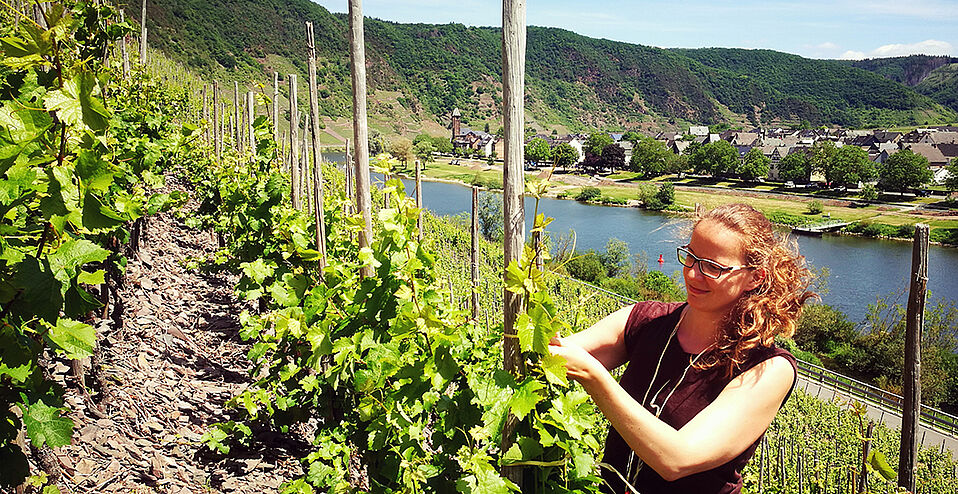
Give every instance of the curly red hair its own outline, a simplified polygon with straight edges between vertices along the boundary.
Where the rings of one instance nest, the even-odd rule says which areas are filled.
[[[741,239],[746,264],[755,267],[764,274],[759,286],[743,294],[727,315],[723,323],[723,330],[714,348],[702,357],[694,366],[701,369],[720,367],[729,378],[745,362],[753,349],[760,346],[771,347],[776,336],[791,337],[794,333],[805,302],[818,295],[808,290],[813,275],[806,265],[804,256],[799,255],[796,242],[786,234],[776,232],[771,223],[761,212],[746,204],[726,204],[700,214],[694,222],[695,226],[704,221],[715,222],[738,234]]]

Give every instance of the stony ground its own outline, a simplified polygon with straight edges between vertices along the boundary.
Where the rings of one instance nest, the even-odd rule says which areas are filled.
[[[233,298],[233,278],[185,268],[184,259],[203,257],[215,249],[209,233],[191,230],[169,213],[150,218],[138,253],[130,255],[125,280],[120,292],[120,308],[111,319],[97,321],[99,351],[81,374],[91,395],[87,400],[69,361],[54,361],[52,377],[67,389],[66,398],[76,425],[73,444],[32,460],[59,474],[57,482],[63,492],[88,493],[108,492],[189,494],[202,492],[247,493],[275,492],[282,481],[303,474],[296,459],[306,445],[259,431],[255,446],[242,450],[234,448],[227,460],[198,443],[208,424],[231,418],[223,404],[252,381],[247,375],[246,346],[238,336],[238,314],[247,306]]]

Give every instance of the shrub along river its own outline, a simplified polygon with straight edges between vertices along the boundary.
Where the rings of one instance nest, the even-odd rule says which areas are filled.
[[[906,305],[912,252],[912,242],[827,234],[822,237],[796,236],[800,252],[814,268],[826,268],[830,274],[822,301],[846,313],[851,321],[862,322],[867,313],[869,305],[884,297],[889,303]],[[681,281],[681,267],[676,258],[675,248],[688,242],[687,220],[672,215],[633,208],[615,207],[586,204],[575,201],[545,198],[540,201],[539,212],[555,219],[546,229],[552,235],[567,235],[571,229],[576,235],[576,248],[580,251],[591,249],[601,252],[612,237],[626,242],[633,255],[643,253],[650,269],[657,269]],[[928,306],[942,298],[953,302],[958,296],[958,249],[931,245],[929,251]],[[471,188],[457,184],[424,181],[422,185],[424,206],[437,215],[469,215],[471,211]],[[534,198],[526,198],[526,236],[532,227]],[[414,195],[414,181],[404,180],[407,194]],[[382,178],[373,176],[373,183],[381,183]],[[661,254],[664,263],[656,262]]]

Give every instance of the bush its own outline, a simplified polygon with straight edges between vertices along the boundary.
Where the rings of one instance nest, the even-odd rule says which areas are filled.
[[[666,182],[661,185],[658,190],[656,197],[662,203],[666,205],[672,205],[675,201],[675,190],[674,185],[670,182]]]
[[[591,249],[585,253],[578,253],[564,265],[570,276],[589,283],[598,284],[606,277],[606,268],[602,263],[598,255],[595,251]]]
[[[939,243],[953,245],[958,245],[958,228],[936,228],[931,230],[930,235],[930,240]]]
[[[862,188],[859,197],[864,200],[871,201],[877,200],[879,195],[876,187],[872,184],[865,184]]]
[[[581,191],[576,197],[576,201],[595,201],[601,197],[601,191],[596,187],[584,187]]]
[[[659,196],[661,189],[654,186],[653,184],[640,184],[639,199],[642,203],[645,209],[659,211],[665,209],[666,205],[662,201]]]
[[[777,211],[773,211],[766,214],[766,217],[773,223],[791,226],[799,226],[806,223],[807,219],[801,216],[785,212]]]
[[[602,196],[599,201],[603,204],[624,205],[628,203],[625,199]]]
[[[628,277],[624,278],[617,278],[606,278],[602,283],[602,287],[617,294],[633,299],[639,299],[640,297],[638,282],[635,278]]]
[[[673,300],[679,297],[680,291],[674,280],[663,273],[659,271],[652,270],[647,272],[643,281],[643,284],[653,298],[664,300]]]
[[[807,214],[820,214],[824,211],[824,207],[822,202],[818,200],[814,200],[807,204]]]

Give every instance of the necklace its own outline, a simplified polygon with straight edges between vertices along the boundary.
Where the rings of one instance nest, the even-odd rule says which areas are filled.
[[[675,384],[660,405],[655,404],[660,394],[668,386],[669,381],[665,382],[653,396],[651,401],[647,400],[660,370],[662,362],[672,340],[676,338],[677,331],[684,318],[686,312],[683,308],[680,316],[662,350],[652,377],[641,403],[644,407],[654,409],[654,417],[659,418],[672,394],[677,390],[686,377],[687,373],[702,356],[716,344],[714,342],[705,348],[692,358],[681,374]],[[630,455],[626,470],[626,476],[632,481],[627,483],[632,492],[637,492],[633,486],[637,480],[637,476],[646,463],[630,448]]]

